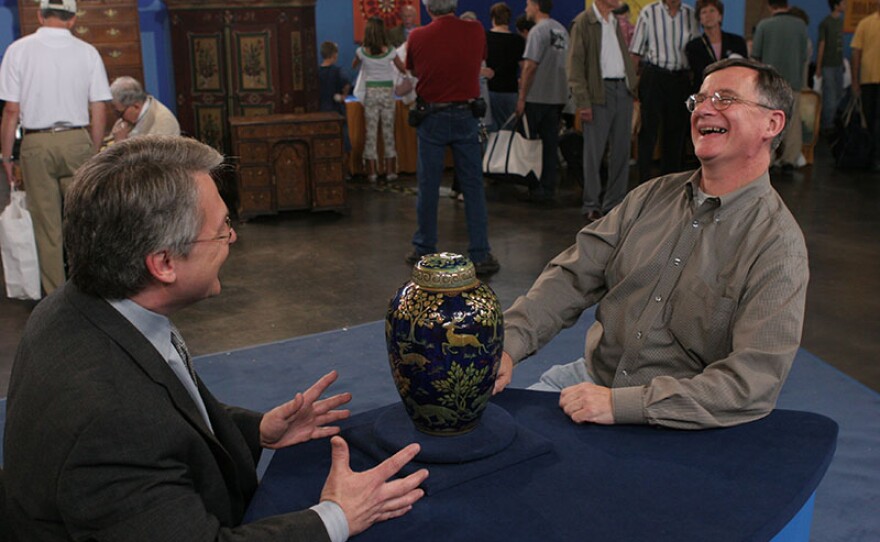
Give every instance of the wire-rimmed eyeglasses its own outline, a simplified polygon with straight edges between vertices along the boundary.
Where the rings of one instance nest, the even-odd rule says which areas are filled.
[[[764,104],[732,96],[724,96],[716,92],[709,96],[703,93],[690,95],[685,102],[686,107],[689,112],[693,113],[697,106],[701,104],[708,99],[716,111],[723,111],[729,108],[735,102],[743,103],[760,107],[770,110],[777,110],[777,108]]]
[[[229,244],[234,233],[234,230],[231,218],[227,215],[225,218],[225,223],[228,229],[227,233],[222,235],[206,239],[198,239],[188,242],[188,244],[200,243],[201,242],[223,241]]]
[[[117,118],[122,119],[125,114],[127,111],[131,106],[132,105],[125,105],[121,110],[117,109],[114,107],[112,108],[117,117]]]

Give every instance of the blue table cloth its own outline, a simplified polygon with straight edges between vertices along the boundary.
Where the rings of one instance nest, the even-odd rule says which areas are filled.
[[[682,431],[643,426],[576,425],[558,408],[558,394],[509,389],[491,401],[509,412],[522,425],[551,441],[551,451],[422,498],[408,515],[376,525],[357,537],[357,541],[429,541],[469,540],[490,541],[530,540],[675,541],[689,540],[736,541],[767,541],[779,533],[809,501],[832,459],[837,440],[837,424],[827,417],[807,412],[777,410],[762,420],[731,428],[699,431]],[[330,442],[324,439],[277,451],[249,508],[246,521],[308,507],[316,502],[330,467]],[[352,446],[352,467],[359,471],[375,465],[375,460]],[[356,427],[372,420],[377,410],[352,417],[342,427]]]

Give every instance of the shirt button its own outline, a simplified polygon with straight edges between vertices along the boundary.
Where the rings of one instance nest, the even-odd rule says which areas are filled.
[[[636,337],[640,339],[642,337],[642,333],[641,331],[637,331],[636,336]]]
[[[694,220],[692,223],[692,227],[694,228],[698,228],[699,226],[699,222],[698,220]]]
[[[624,376],[628,376],[628,371],[624,369],[623,371],[622,369],[622,375]]]
[[[674,259],[674,264],[675,266],[679,266],[681,262],[681,259],[677,257],[675,258]]]
[[[655,302],[661,302],[662,300],[662,296],[659,296],[659,295],[654,298]]]
[[[714,218],[714,222],[717,223],[721,222],[720,221],[720,217],[719,216],[715,216]]]

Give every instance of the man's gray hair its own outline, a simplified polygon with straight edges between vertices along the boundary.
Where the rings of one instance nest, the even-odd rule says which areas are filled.
[[[187,256],[203,225],[204,217],[199,204],[199,191],[194,175],[201,172],[214,173],[223,161],[223,156],[213,148],[193,139],[176,136],[147,136],[122,141],[94,156],[77,170],[73,183],[65,199],[64,238],[68,259],[70,279],[83,291],[109,299],[123,299],[139,292],[152,280],[145,261],[147,255],[165,250],[174,255]]]
[[[794,103],[794,94],[791,87],[775,68],[752,59],[738,58],[727,58],[711,64],[704,69],[703,78],[714,72],[733,67],[743,67],[756,71],[756,91],[766,105],[784,112],[785,118],[785,125],[783,129],[771,142],[771,152],[775,151],[781,143],[785,133],[789,128],[792,122],[792,114]],[[797,119],[798,126],[791,129],[800,129],[799,123],[801,119]]]
[[[423,4],[431,15],[443,15],[451,13],[454,13],[457,8],[458,0],[422,0]]]
[[[139,82],[135,79],[129,76],[120,76],[114,80],[110,87],[113,101],[125,106],[129,106],[145,102],[148,96]]]

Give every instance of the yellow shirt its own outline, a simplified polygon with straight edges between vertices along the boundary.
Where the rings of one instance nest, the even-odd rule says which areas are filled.
[[[860,79],[860,84],[880,84],[880,12],[876,12],[859,21],[850,47],[861,50]]]

